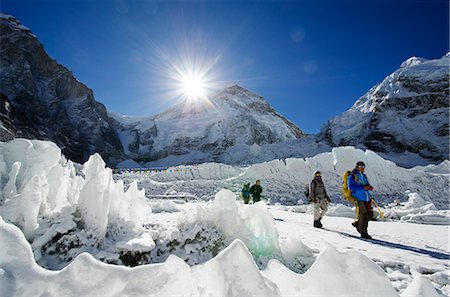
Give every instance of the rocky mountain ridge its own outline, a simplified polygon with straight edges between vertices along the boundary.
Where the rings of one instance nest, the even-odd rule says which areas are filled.
[[[16,19],[8,14],[0,13],[0,73],[1,127],[0,140],[5,141],[19,137],[33,139],[50,140],[56,143],[67,157],[77,162],[84,162],[93,152],[100,152],[105,160],[110,164],[121,158],[122,153],[121,143],[112,127],[104,105],[95,100],[93,91],[77,80],[67,68],[59,64],[46,53],[43,46],[31,32]]]
[[[450,56],[447,54],[440,59],[428,60],[416,57],[410,58],[401,64],[400,68],[387,77],[383,81],[372,88],[364,95],[358,99],[352,107],[347,111],[329,121],[324,125],[318,138],[319,141],[324,141],[333,146],[340,146],[351,145],[369,149],[382,154],[395,154],[398,163],[416,156],[429,162],[440,162],[449,158],[449,76]]]

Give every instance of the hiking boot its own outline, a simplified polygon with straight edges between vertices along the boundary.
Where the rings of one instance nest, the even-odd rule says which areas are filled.
[[[317,228],[322,228],[322,225],[321,225],[319,220],[318,220],[314,221],[314,222],[313,226]]]
[[[367,234],[361,234],[361,238],[368,239],[372,239],[372,238],[369,234],[365,233]]]
[[[322,219],[321,217],[318,221],[319,228],[323,228],[323,226],[321,222],[321,218]]]

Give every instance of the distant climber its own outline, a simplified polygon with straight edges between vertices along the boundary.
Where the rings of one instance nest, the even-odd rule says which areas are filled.
[[[241,191],[242,195],[242,199],[243,198],[245,204],[249,204],[250,198],[250,183],[247,183],[246,185],[245,183]]]
[[[314,206],[314,212],[313,217],[314,221],[313,226],[317,228],[323,228],[321,221],[328,209],[328,205],[330,201],[330,199],[326,192],[324,184],[322,180],[321,173],[319,170],[314,173],[314,177],[310,183],[309,188],[309,199],[313,202]]]
[[[358,215],[357,219],[353,224],[361,235],[362,238],[368,239],[372,239],[367,230],[369,220],[371,220],[373,216],[373,212],[371,202],[370,192],[374,189],[370,184],[367,177],[364,173],[365,169],[365,163],[361,161],[358,161],[354,170],[348,176],[348,188],[351,192],[351,195],[356,198],[358,211]]]
[[[260,180],[257,180],[255,184],[251,186],[250,191],[250,193],[252,197],[253,203],[255,203],[261,200],[261,194],[263,190],[260,184],[261,184]]]

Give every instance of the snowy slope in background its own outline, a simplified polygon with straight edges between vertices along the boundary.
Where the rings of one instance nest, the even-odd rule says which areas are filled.
[[[116,121],[115,128],[122,142],[124,150],[129,158],[142,162],[157,161],[164,158],[170,158],[163,164],[199,163],[209,161],[220,161],[228,158],[232,162],[236,162],[230,152],[249,148],[253,145],[258,146],[283,142],[306,136],[298,127],[275,111],[264,98],[236,85],[227,88],[212,95],[207,99],[181,102],[162,113],[153,117],[146,118],[138,117],[134,118],[111,113],[110,116]]]
[[[449,178],[448,161],[444,161],[441,165],[407,169],[400,167],[369,150],[365,151],[351,147],[334,148],[331,152],[304,159],[296,158],[290,158],[283,160],[277,160],[246,166],[233,166],[216,163],[173,167],[164,172],[149,174],[127,174],[115,175],[115,178],[123,179],[126,184],[137,179],[139,186],[145,188],[148,197],[164,195],[172,196],[176,195],[194,197],[198,199],[211,199],[211,190],[217,191],[224,187],[231,189],[238,194],[243,184],[249,182],[253,184],[256,179],[260,179],[264,190],[263,198],[275,203],[290,205],[298,204],[299,200],[305,203],[306,199],[303,193],[305,185],[309,184],[315,170],[321,170],[327,190],[333,201],[341,203],[342,177],[345,172],[354,168],[356,162],[362,160],[367,164],[366,172],[371,183],[375,188],[373,195],[381,205],[386,205],[397,199],[403,202],[408,200],[410,192],[417,192],[425,199],[433,203],[439,209],[448,209],[449,185]]]
[[[221,156],[213,156],[208,152],[192,151],[182,155],[171,155],[155,161],[148,162],[143,165],[131,159],[126,160],[118,164],[115,168],[163,167],[172,166],[204,163],[217,158],[216,162],[234,165],[245,165],[271,161],[275,159],[282,159],[295,157],[299,158],[312,157],[320,153],[331,151],[332,147],[322,142],[317,142],[314,135],[308,135],[301,138],[277,143],[257,145],[259,144],[250,145],[240,144],[227,148]]]
[[[319,138],[334,146],[350,145],[368,148],[409,167],[412,164],[427,164],[431,162],[441,162],[449,157],[449,77],[450,55],[448,54],[440,59],[429,60],[413,57],[404,62],[399,69],[390,75],[355,102],[351,109],[334,118],[324,125]]]

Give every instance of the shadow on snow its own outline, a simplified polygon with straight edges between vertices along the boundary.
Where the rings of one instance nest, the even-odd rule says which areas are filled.
[[[391,248],[395,248],[409,251],[421,254],[430,256],[436,259],[449,260],[450,258],[450,254],[428,250],[411,246],[409,246],[397,243],[394,243],[382,240],[376,239],[369,240],[350,234],[340,231],[333,230],[327,229],[323,229],[325,230],[337,233],[344,236],[358,239],[375,244]]]

